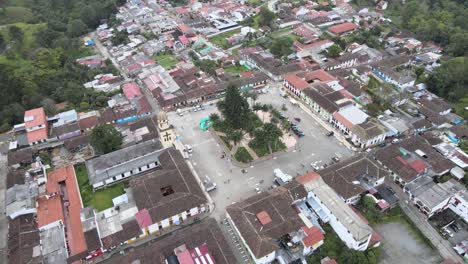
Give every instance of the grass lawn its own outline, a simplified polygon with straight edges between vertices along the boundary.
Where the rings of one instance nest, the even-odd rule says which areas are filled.
[[[109,208],[113,206],[112,199],[124,193],[124,183],[120,183],[116,184],[104,189],[94,192],[89,182],[85,165],[81,164],[75,166],[75,170],[82,200],[85,207],[90,206],[94,208],[99,211]]]
[[[241,66],[238,66],[232,65],[230,66],[229,66],[225,68],[224,69],[226,73],[228,73],[236,75],[247,70],[245,67]]]
[[[234,156],[234,158],[238,161],[245,163],[252,161],[253,159],[249,152],[243,147],[239,147]]]
[[[20,46],[16,47],[16,45],[12,48],[16,54],[21,53],[25,53],[29,51],[35,44],[35,33],[41,29],[45,27],[45,23],[37,24],[13,23],[15,24],[11,24],[5,25],[0,26],[0,34],[2,34],[6,42],[10,42],[10,38],[8,32],[8,27],[14,25],[22,29],[24,34],[23,41]],[[13,59],[8,59],[4,54],[0,58],[0,63],[3,64],[18,65],[25,62],[18,56]]]
[[[270,154],[269,150],[267,145],[259,146],[254,146],[250,141],[249,145],[252,150],[260,157],[262,157]],[[286,149],[286,148],[285,144],[278,139],[275,143],[272,144],[272,152],[274,153]]]
[[[159,64],[166,69],[169,69],[176,65],[178,62],[174,55],[168,54],[160,54],[162,55],[157,55],[153,56],[153,60],[154,58],[157,62]]]
[[[268,35],[271,39],[275,39],[279,37],[287,37],[294,41],[299,39],[300,37],[292,33],[293,32],[289,29],[282,29],[284,30],[279,30],[271,33]]]
[[[9,24],[13,23],[26,22],[31,20],[33,16],[33,15],[30,9],[20,6],[7,6],[9,7],[5,7],[5,11],[4,13],[0,13],[0,23],[3,24]]]
[[[214,44],[223,48],[229,48],[230,46],[226,40],[226,38],[228,38],[240,32],[240,29],[235,29],[237,30],[233,30],[220,34],[208,39],[210,42]]]

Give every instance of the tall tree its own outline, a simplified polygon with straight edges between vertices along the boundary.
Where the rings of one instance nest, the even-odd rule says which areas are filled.
[[[23,30],[17,26],[13,25],[8,28],[9,32],[10,39],[16,41],[21,42],[23,41],[24,35]]]
[[[240,93],[237,87],[233,85],[229,85],[226,90],[226,94],[225,99],[218,103],[218,107],[223,115],[227,123],[231,125],[234,129],[238,129],[243,128],[244,122],[248,117],[249,111],[250,113],[249,105],[247,101]]]
[[[335,58],[339,57],[341,52],[342,52],[342,50],[340,46],[335,44],[334,44],[328,48],[328,52],[327,53],[328,57]]]
[[[112,125],[103,125],[97,127],[92,130],[91,137],[91,144],[99,153],[104,154],[112,152],[121,148],[122,142],[122,136],[120,132],[115,129]]]
[[[271,27],[274,22],[276,15],[265,6],[263,6],[260,10],[258,20],[258,26],[263,27],[263,26],[267,26]]]
[[[87,27],[82,21],[78,19],[73,19],[68,25],[67,30],[68,34],[72,37],[78,37],[85,33],[87,29]]]

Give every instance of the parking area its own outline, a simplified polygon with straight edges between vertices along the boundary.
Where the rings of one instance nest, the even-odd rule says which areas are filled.
[[[261,94],[256,102],[272,104],[280,110],[283,103],[287,106],[287,111],[282,111],[288,118],[300,117],[299,128],[304,131],[305,136],[298,139],[298,143],[291,151],[275,154],[270,159],[256,163],[250,166],[243,173],[243,168],[235,167],[228,158],[220,159],[224,149],[212,136],[209,132],[200,130],[198,126],[201,119],[218,110],[214,105],[206,106],[205,110],[194,112],[185,112],[182,117],[173,112],[168,114],[170,122],[174,127],[179,139],[185,144],[193,145],[193,153],[190,159],[201,179],[215,182],[219,187],[210,193],[215,203],[216,208],[214,214],[218,220],[222,219],[225,213],[225,207],[233,203],[255,194],[257,187],[262,191],[272,187],[274,181],[273,170],[279,168],[284,172],[294,176],[300,175],[312,170],[311,163],[321,165],[332,162],[331,158],[337,155],[345,158],[354,154],[333,137],[325,136],[326,131],[310,116],[299,108],[290,104],[288,100],[281,97],[279,91],[271,87],[266,94]]]
[[[422,241],[421,241],[413,234],[408,226],[400,222],[388,222],[376,227],[377,232],[381,234],[383,238],[382,246],[382,254],[379,263],[384,264],[393,264],[397,263],[416,264],[424,263],[429,264],[441,263],[442,259],[437,253],[437,251],[432,249]]]
[[[468,225],[457,215],[452,211],[450,209],[446,209],[438,214],[431,217],[429,222],[433,226],[435,230],[437,230],[441,233],[443,238],[448,240],[453,246],[468,238]]]

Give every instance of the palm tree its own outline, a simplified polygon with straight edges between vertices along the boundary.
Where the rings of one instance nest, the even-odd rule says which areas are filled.
[[[236,145],[243,139],[243,135],[242,131],[238,130],[236,131],[235,131],[231,133],[230,132],[229,138],[232,142],[233,140],[234,145]]]

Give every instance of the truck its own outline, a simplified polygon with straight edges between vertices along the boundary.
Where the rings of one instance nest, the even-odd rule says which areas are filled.
[[[291,181],[292,180],[292,176],[282,172],[281,169],[278,168],[273,171],[275,178],[275,182],[280,186],[285,184]]]
[[[296,99],[290,98],[289,100],[292,105],[297,106],[299,105],[298,101],[294,100]]]

